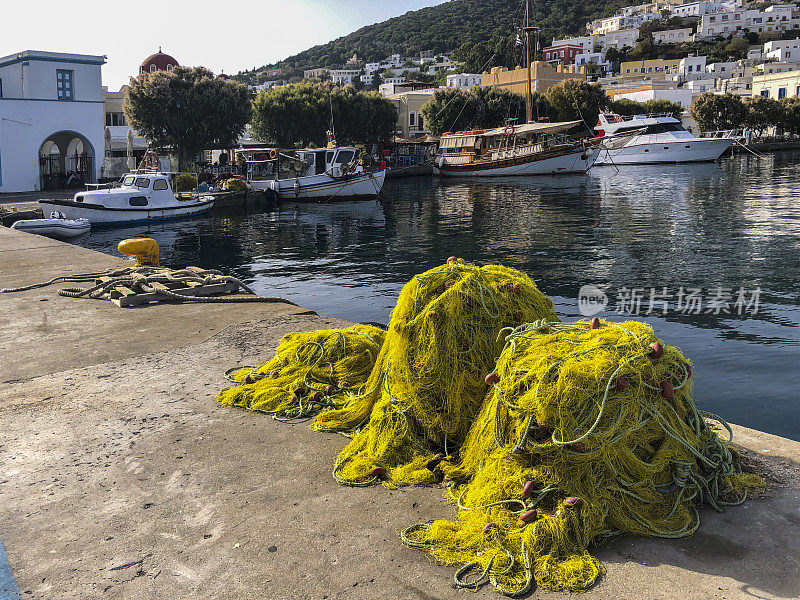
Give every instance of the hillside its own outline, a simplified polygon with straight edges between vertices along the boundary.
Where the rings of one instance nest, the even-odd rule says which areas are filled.
[[[317,67],[340,68],[355,52],[364,61],[377,61],[394,52],[410,56],[426,50],[441,52],[462,49],[456,53],[456,59],[470,63],[485,57],[488,61],[494,52],[498,51],[497,64],[518,62],[519,57],[514,55],[513,44],[515,29],[521,25],[524,13],[524,0],[451,0],[446,3],[409,12],[380,23],[364,27],[348,35],[309,49],[273,64],[238,74],[235,78],[253,83],[260,72],[269,68],[282,68],[285,79],[301,76],[303,70]],[[532,0],[533,24],[542,27],[542,42],[549,42],[555,36],[581,34],[588,20],[612,14],[619,7],[634,4],[629,0]],[[470,62],[469,47],[476,44],[492,50],[488,54],[479,51]],[[481,66],[472,64],[473,69]]]

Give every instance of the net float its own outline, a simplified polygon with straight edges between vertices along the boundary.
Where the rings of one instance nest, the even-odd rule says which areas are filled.
[[[519,283],[514,283],[512,287],[512,290],[514,294],[520,294],[521,290],[521,284]]]
[[[272,370],[270,373],[270,377],[274,379],[275,378],[279,377],[280,373],[276,370]]]
[[[442,453],[438,453],[430,460],[426,464],[426,470],[434,471],[446,456]]]
[[[324,393],[327,395],[332,395],[335,391],[335,387],[332,385],[327,385],[324,389]]]
[[[661,383],[661,392],[664,397],[671,400],[674,396],[674,389],[671,383],[665,381]]]
[[[455,281],[451,280],[447,280],[443,285],[444,289],[448,289],[454,285],[455,283]]]
[[[426,315],[431,319],[435,319],[437,318],[437,314],[436,311],[431,311]]]
[[[649,353],[651,358],[655,359],[659,359],[663,354],[663,347],[660,343],[656,342],[649,345]]]
[[[533,509],[525,511],[519,517],[518,526],[523,527],[527,524],[537,519],[538,514],[536,509]]]
[[[244,384],[250,384],[255,382],[255,380],[252,376],[252,373],[248,373],[245,377],[243,381]]]
[[[485,524],[483,528],[483,534],[486,535],[488,534],[493,530],[499,529],[497,524],[493,522],[488,522],[490,523]]]
[[[693,377],[692,376],[692,369],[691,365],[687,364],[683,365],[685,366],[687,378]]]
[[[302,386],[299,386],[295,388],[294,393],[297,396],[301,396],[304,394],[305,390],[306,389]]]
[[[580,508],[583,504],[583,500],[578,497],[568,497],[563,501],[563,505],[567,508]]]
[[[500,377],[496,372],[492,372],[488,374],[487,374],[485,378],[485,383],[488,385],[493,385],[500,382]]]
[[[369,476],[380,479],[385,479],[387,475],[387,472],[385,468],[378,466],[372,468],[369,472]]]
[[[449,257],[448,258],[446,262],[449,264],[458,262],[458,258],[455,256],[451,256]]]
[[[321,391],[316,391],[313,396],[314,400],[319,401],[320,401],[324,398],[325,394]]]
[[[628,383],[625,377],[620,376],[616,379],[615,386],[616,391],[621,391],[625,390],[628,384]]]
[[[571,449],[575,451],[576,452],[582,453],[586,451],[586,447],[585,446],[581,441],[577,443],[571,445]]]
[[[590,329],[598,329],[600,326],[600,319],[597,317],[593,317],[590,322]]]
[[[522,495],[524,499],[528,499],[532,497],[535,491],[535,485],[533,481],[529,481],[524,484],[523,488]]]

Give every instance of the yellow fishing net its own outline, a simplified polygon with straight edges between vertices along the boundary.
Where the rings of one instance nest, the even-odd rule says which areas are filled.
[[[382,350],[362,396],[353,400],[345,408],[320,413],[314,425],[319,430],[356,432],[351,442],[339,455],[333,472],[338,482],[350,485],[371,485],[381,480],[387,488],[402,484],[434,482],[438,476],[431,467],[441,456],[452,453],[460,446],[480,408],[485,392],[484,376],[504,346],[497,334],[504,328],[539,319],[556,320],[552,301],[541,293],[529,277],[516,270],[497,265],[479,267],[451,257],[446,264],[416,276],[404,286],[392,315]]]
[[[280,342],[274,358],[258,368],[237,368],[231,378],[237,385],[221,391],[217,398],[224,406],[235,406],[271,414],[278,420],[309,418],[321,410],[344,407],[362,392],[384,340],[385,332],[377,327],[365,325],[358,325],[348,328],[286,334]]]
[[[581,590],[593,585],[604,569],[587,551],[588,544],[624,533],[666,537],[688,536],[699,526],[698,501],[718,508],[743,501],[749,488],[761,484],[757,476],[738,473],[736,457],[705,421],[712,415],[698,411],[691,397],[692,367],[676,347],[662,346],[650,327],[639,322],[612,323],[596,320],[572,324],[537,322],[511,330],[495,370],[486,377],[492,386],[461,450],[461,461],[445,459],[437,467],[449,481],[448,496],[459,508],[458,522],[438,521],[408,527],[401,536],[407,545],[424,549],[444,564],[462,565],[454,577],[457,585],[471,589],[488,580],[500,591],[512,597],[526,593],[536,584],[552,589]]]
[[[257,369],[239,369],[233,377],[237,385],[219,393],[221,403],[270,413],[281,420],[315,417],[314,428],[353,437],[335,461],[333,475],[342,484],[358,486],[447,482],[447,498],[458,507],[458,520],[415,524],[401,533],[404,544],[425,550],[442,563],[458,566],[455,584],[471,590],[488,581],[507,596],[524,595],[537,584],[550,589],[582,590],[596,583],[604,568],[587,550],[589,545],[624,533],[666,537],[688,536],[699,526],[698,502],[717,508],[744,501],[748,491],[764,484],[758,476],[740,472],[737,456],[707,423],[717,417],[698,410],[692,399],[692,366],[677,347],[663,346],[650,327],[638,322],[613,323],[602,321],[559,323],[551,302],[524,273],[497,265],[479,267],[451,257],[446,264],[416,276],[401,291],[387,331],[368,326],[289,334],[280,343],[275,358]]]

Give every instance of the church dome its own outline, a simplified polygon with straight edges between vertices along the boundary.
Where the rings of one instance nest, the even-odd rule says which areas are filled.
[[[140,73],[150,72],[154,72],[158,70],[162,71],[171,72],[175,66],[179,66],[178,61],[171,56],[162,52],[159,46],[159,51],[146,58],[142,63],[140,67]]]

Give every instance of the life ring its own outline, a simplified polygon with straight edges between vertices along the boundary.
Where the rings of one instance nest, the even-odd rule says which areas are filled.
[[[276,157],[277,159],[278,153],[277,149],[273,148],[269,151],[269,158],[271,159],[275,159]]]
[[[158,156],[156,152],[150,150],[145,153],[144,157],[144,161],[146,168],[151,169],[160,169],[160,161]]]
[[[513,136],[516,131],[516,129],[514,125],[508,125],[503,129],[503,134],[507,136]]]

